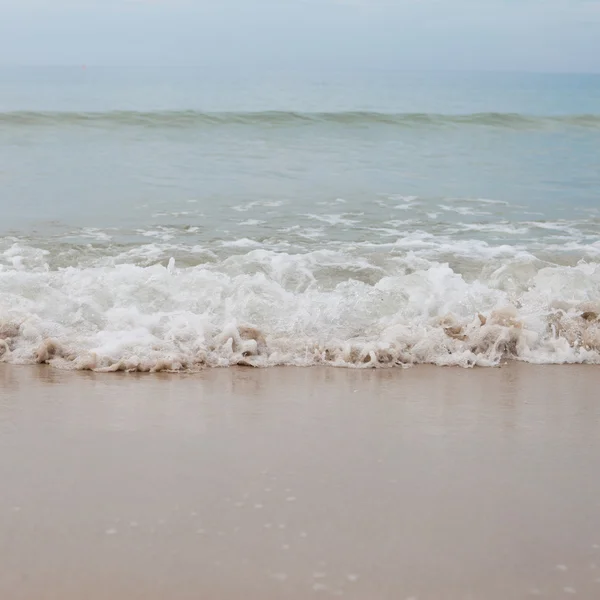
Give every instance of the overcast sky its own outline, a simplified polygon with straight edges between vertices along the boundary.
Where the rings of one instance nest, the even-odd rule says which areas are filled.
[[[316,66],[348,68],[449,69],[600,72],[600,0],[0,0],[0,65],[194,65],[226,68],[232,65],[262,68],[312,68]]]

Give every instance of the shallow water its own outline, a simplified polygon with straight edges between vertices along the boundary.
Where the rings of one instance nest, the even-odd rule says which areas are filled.
[[[491,366],[508,357],[543,363],[600,362],[600,269],[600,80],[599,76],[364,73],[219,74],[195,70],[89,69],[0,70],[0,331],[2,360],[16,362],[47,360],[65,368],[194,369],[207,365],[256,364],[406,365],[415,362]]]

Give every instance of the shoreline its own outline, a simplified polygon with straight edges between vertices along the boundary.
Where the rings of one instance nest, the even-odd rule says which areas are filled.
[[[0,372],[13,369],[22,370],[29,369],[36,370],[35,378],[40,371],[48,370],[61,373],[69,373],[92,374],[100,376],[109,375],[143,377],[161,375],[170,375],[176,377],[183,377],[196,376],[213,371],[247,371],[292,370],[307,371],[330,370],[354,372],[398,372],[416,369],[420,370],[429,369],[469,371],[482,371],[515,368],[520,365],[524,368],[530,367],[535,369],[564,367],[569,368],[598,369],[600,365],[592,362],[535,363],[515,358],[507,358],[493,365],[468,364],[470,365],[423,363],[419,362],[389,365],[383,363],[376,366],[361,366],[354,364],[317,363],[304,365],[294,364],[282,364],[266,365],[241,362],[237,364],[201,366],[195,370],[185,369],[162,369],[158,370],[116,369],[107,368],[103,369],[75,368],[55,366],[48,362],[13,363],[5,362],[0,362]]]

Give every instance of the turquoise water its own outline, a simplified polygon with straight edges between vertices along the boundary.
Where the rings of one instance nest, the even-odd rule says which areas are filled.
[[[600,303],[600,75],[566,75],[364,72],[219,73],[187,69],[0,69],[0,323],[22,323],[4,353],[5,360],[30,362],[46,339],[60,340],[78,360],[103,368],[117,364],[152,365],[166,356],[177,364],[234,364],[244,354],[261,364],[388,364],[379,355],[388,352],[391,363],[493,364],[508,355],[536,362],[596,362],[598,355],[595,324],[576,320]],[[484,343],[472,333],[449,336],[445,328],[477,326],[479,313],[498,321]],[[245,326],[260,332],[260,342],[238,337]],[[46,294],[70,307],[68,314],[48,301]],[[557,310],[570,321],[552,329]],[[173,333],[179,326],[185,333],[183,342]],[[146,287],[158,277],[157,289]]]

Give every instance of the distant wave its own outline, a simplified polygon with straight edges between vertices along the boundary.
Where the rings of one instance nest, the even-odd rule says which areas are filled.
[[[229,125],[275,127],[293,127],[329,124],[361,127],[383,125],[406,128],[475,126],[521,130],[560,127],[574,127],[590,129],[600,129],[600,114],[589,114],[546,116],[488,112],[464,114],[408,113],[390,113],[363,111],[319,112],[262,111],[258,112],[207,112],[192,110],[137,112],[139,111],[116,111],[96,112],[24,111],[0,112],[0,126],[59,126],[63,125],[109,127],[123,126],[169,128],[192,128]]]

